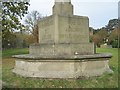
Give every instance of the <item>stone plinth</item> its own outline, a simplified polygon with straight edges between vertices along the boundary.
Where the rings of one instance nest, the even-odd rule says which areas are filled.
[[[37,54],[35,55],[42,54],[60,54],[66,53],[64,54],[69,54],[73,55],[76,51],[77,52],[80,54],[94,54],[95,52],[94,44],[89,42],[89,21],[88,17],[79,16],[73,15],[68,16],[62,15],[51,15],[51,16],[44,18],[39,22],[39,44],[37,45],[31,45],[30,48],[30,54]]]
[[[36,44],[30,45],[30,46],[29,50],[31,55],[42,55],[40,54],[47,55],[64,55],[62,54],[67,55],[74,55],[75,53],[83,55],[94,54],[95,53],[94,50],[95,52],[94,48],[94,44],[92,43],[84,43],[80,44],[81,43],[77,44]]]
[[[15,67],[13,71],[14,72],[17,74],[21,75],[25,77],[32,77],[49,78],[78,78],[82,76],[88,77],[93,76],[97,76],[101,75],[106,72],[111,73],[112,71],[110,69],[108,63],[110,57],[111,59],[111,54],[97,54],[93,55],[81,55],[65,56],[67,55],[58,56],[54,55],[54,56],[49,55],[47,56],[42,55],[38,56],[26,55],[18,55],[12,56],[16,58],[17,58]]]

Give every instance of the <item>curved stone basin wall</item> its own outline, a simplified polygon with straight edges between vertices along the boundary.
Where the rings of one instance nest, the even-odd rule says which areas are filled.
[[[51,59],[47,59],[50,57],[37,57],[33,56],[30,57],[26,55],[19,55],[13,56],[17,58],[15,67],[14,68],[13,72],[17,74],[21,75],[25,77],[32,77],[49,78],[77,78],[81,76],[85,76],[88,77],[93,76],[97,76],[101,75],[106,72],[112,73],[110,72],[112,72],[108,65],[109,59],[112,56],[105,54],[100,54],[96,55],[89,55],[85,56],[83,55],[82,57],[78,56],[74,56],[74,60],[73,57],[67,58],[62,57],[61,60],[57,60],[57,58],[52,57]]]

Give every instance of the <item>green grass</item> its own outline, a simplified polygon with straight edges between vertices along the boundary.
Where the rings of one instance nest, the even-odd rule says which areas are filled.
[[[98,47],[96,51],[99,53],[111,53],[112,55],[112,57],[109,63],[111,68],[113,69],[111,70],[115,70],[118,71],[118,49],[116,48],[111,48],[113,49],[107,48],[103,48],[105,49],[99,48]]]
[[[11,50],[4,51],[3,54],[4,56],[2,61],[3,67],[3,76],[2,78],[4,83],[5,81],[6,85],[4,85],[4,87],[13,88],[117,88],[118,86],[118,51],[117,49],[105,48],[98,48],[97,51],[99,53],[103,53],[105,52],[112,53],[113,57],[111,59],[109,63],[110,67],[114,72],[113,74],[108,74],[106,73],[101,76],[97,77],[85,78],[84,77],[79,79],[48,79],[32,78],[25,78],[20,76],[13,73],[12,74],[12,70],[14,67],[15,59],[13,58],[7,57],[5,56],[10,56],[14,54],[18,54],[21,54],[22,52],[18,53],[17,50],[13,50],[17,52],[17,53],[11,53]],[[23,48],[23,53],[24,52],[28,53],[26,52],[29,51],[25,49],[25,51],[24,50]]]
[[[2,53],[2,57],[11,57],[13,55],[24,54],[28,54],[29,53],[28,48],[24,48],[26,49],[11,49],[3,50]]]

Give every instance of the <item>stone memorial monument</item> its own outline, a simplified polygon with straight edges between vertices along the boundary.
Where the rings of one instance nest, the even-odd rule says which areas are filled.
[[[15,55],[12,57],[16,58],[15,66],[13,70],[14,73],[21,75],[25,77],[30,77],[51,78],[77,78],[81,76],[86,76],[86,77],[103,75],[102,74],[106,72],[112,73],[112,69],[111,71],[108,64],[109,60],[112,56],[112,55],[107,53],[103,54],[99,54],[95,52],[95,50],[94,43],[90,43],[89,40],[89,21],[88,17],[82,16],[78,16],[73,14],[73,5],[71,4],[71,0],[55,0],[55,4],[53,7],[53,14],[50,16],[46,17],[39,21],[39,44],[36,44],[30,45],[29,52],[29,54],[25,55]]]

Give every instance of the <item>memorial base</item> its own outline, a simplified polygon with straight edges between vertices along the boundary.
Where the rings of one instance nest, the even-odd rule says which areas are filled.
[[[25,77],[31,77],[48,78],[78,78],[82,76],[88,77],[95,76],[99,76],[106,72],[111,73],[112,73],[112,71],[109,67],[108,62],[109,64],[109,58],[110,60],[111,56],[110,54],[97,54],[93,55],[77,55],[65,57],[64,56],[62,57],[57,58],[57,56],[48,56],[44,58],[43,59],[41,55],[40,57],[29,55],[18,55],[12,56],[16,58],[15,66],[13,70],[14,73],[21,75]]]

